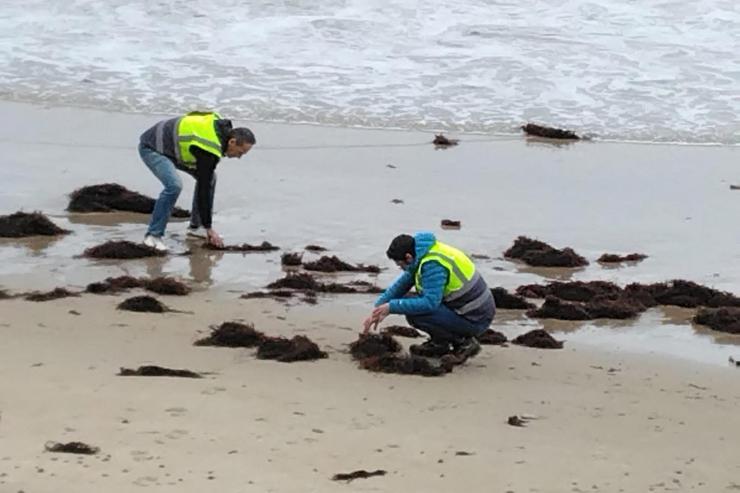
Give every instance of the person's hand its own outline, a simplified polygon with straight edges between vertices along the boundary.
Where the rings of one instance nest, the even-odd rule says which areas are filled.
[[[207,229],[207,239],[208,243],[212,245],[220,248],[224,246],[223,240],[220,236],[216,231],[212,229]]]
[[[367,317],[363,323],[363,332],[364,334],[368,333],[371,329],[373,330],[377,329],[378,324],[389,315],[389,304],[386,303],[374,309],[370,316]]]
[[[377,321],[374,319],[372,315],[370,315],[364,320],[363,325],[363,334],[366,334],[377,327]]]
[[[382,321],[388,316],[390,312],[390,308],[388,303],[384,303],[374,309],[371,316],[375,319],[378,323]]]

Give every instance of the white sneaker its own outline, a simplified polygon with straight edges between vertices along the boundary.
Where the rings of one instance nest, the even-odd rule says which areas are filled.
[[[188,237],[201,239],[205,239],[207,238],[207,234],[205,228],[201,227],[196,228],[188,227],[187,230],[186,236]]]
[[[143,243],[147,246],[155,249],[162,252],[168,252],[168,247],[164,243],[161,238],[150,235],[146,235]]]

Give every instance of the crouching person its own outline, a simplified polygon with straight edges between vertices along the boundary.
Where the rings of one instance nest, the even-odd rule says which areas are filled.
[[[438,357],[451,352],[455,355],[464,359],[474,356],[481,350],[476,337],[488,329],[495,315],[495,303],[490,290],[470,258],[461,251],[438,241],[433,233],[421,232],[413,236],[402,234],[393,239],[386,253],[403,272],[377,300],[373,312],[364,322],[364,332],[369,331],[390,314],[404,315],[411,326],[428,334],[431,338],[423,344],[410,346],[411,353],[419,356]],[[417,296],[406,296],[413,286]]]

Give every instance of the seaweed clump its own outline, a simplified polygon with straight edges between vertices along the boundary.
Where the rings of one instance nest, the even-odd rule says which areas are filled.
[[[361,334],[357,340],[350,344],[350,352],[353,358],[359,361],[360,366],[364,369],[376,372],[406,374],[415,374],[425,376],[440,376],[451,371],[453,364],[434,364],[424,357],[413,355],[399,354],[403,347],[390,335],[386,334]]]
[[[190,293],[191,289],[185,284],[171,277],[159,277],[151,279],[141,278],[137,278],[129,276],[108,277],[105,280],[88,284],[86,288],[86,292],[96,294],[114,294],[126,291],[131,289],[142,288],[155,293],[163,295],[169,295],[184,296]]]
[[[625,293],[629,296],[638,299],[647,306],[664,305],[670,305],[691,308],[702,306],[707,307],[740,307],[740,298],[731,293],[721,291],[698,284],[692,281],[683,280],[679,279],[664,283],[658,283],[643,285],[636,282],[625,287]]]
[[[337,272],[358,272],[379,273],[380,269],[378,266],[361,264],[355,265],[350,264],[342,260],[335,256],[322,256],[321,258],[315,261],[304,263],[303,267],[307,270],[330,273]]]
[[[618,295],[623,292],[622,288],[613,283],[605,281],[579,281],[563,282],[555,281],[543,286],[535,284],[521,286],[517,288],[516,293],[527,298],[544,298],[548,296],[554,296],[561,299],[569,301],[587,302],[593,299],[597,296],[608,295]]]
[[[582,320],[590,320],[602,318],[615,319],[630,319],[645,311],[646,306],[638,300],[622,295],[601,295],[594,298],[585,303],[571,302],[549,295],[541,307],[527,311],[527,315],[536,318],[546,318],[577,321]]]
[[[281,257],[281,265],[286,266],[300,266],[302,263],[302,253],[293,253],[285,252]]]
[[[154,205],[156,201],[152,198],[130,190],[118,184],[112,183],[101,184],[83,187],[74,191],[70,195],[70,200],[67,210],[71,212],[79,212],[83,213],[94,212],[105,212],[122,211],[148,214],[153,212]],[[176,218],[185,218],[190,217],[190,212],[175,206],[171,215]]]
[[[350,344],[350,352],[353,358],[360,360],[368,357],[379,356],[398,353],[402,350],[402,346],[389,334],[375,334],[370,333],[366,334],[361,334],[358,339]]]
[[[648,308],[639,300],[625,295],[598,295],[585,304],[585,309],[593,319],[605,318],[612,319],[627,319],[634,318]]]
[[[267,289],[290,289],[302,291],[319,291],[321,286],[319,282],[314,277],[309,274],[301,273],[296,274],[290,274],[267,285]]]
[[[604,263],[611,263],[634,262],[639,262],[649,257],[644,254],[637,253],[633,253],[625,255],[611,254],[605,253],[597,259],[597,262]]]
[[[375,372],[405,374],[407,375],[412,374],[424,376],[441,376],[451,371],[454,363],[449,365],[441,364],[434,364],[426,358],[414,355],[399,355],[388,354],[381,356],[367,358],[360,361],[360,366],[367,370]]]
[[[730,308],[708,309],[704,308],[699,310],[693,320],[698,324],[707,326],[714,330],[734,334],[740,334],[740,308]]]
[[[732,307],[740,308],[740,297],[728,292],[721,291],[689,281],[680,279],[667,282],[648,284],[633,283],[622,288],[610,282],[598,281],[553,282],[546,285],[526,285],[518,287],[516,293],[526,297],[547,298],[541,308],[529,310],[528,315],[540,318],[556,318],[566,320],[587,320],[601,318],[624,319],[631,318],[651,307],[662,305],[678,306],[686,308],[707,307],[711,308]]]
[[[207,242],[203,244],[203,248],[210,250],[227,252],[248,253],[253,253],[270,252],[279,250],[279,247],[272,244],[264,240],[261,244],[255,245],[244,243],[240,245],[232,245],[216,246]]]
[[[535,305],[525,300],[522,296],[509,293],[504,287],[497,287],[490,290],[493,296],[496,308],[505,309],[531,309],[535,307]]]
[[[436,134],[432,142],[436,148],[445,148],[458,145],[460,140],[454,139],[449,138],[442,134]]]
[[[103,281],[88,284],[86,288],[86,292],[96,294],[106,294],[110,293],[114,294],[128,290],[142,287],[141,281],[139,279],[129,276],[121,276],[117,277],[111,277],[107,278]]]
[[[528,316],[536,318],[551,318],[563,320],[589,320],[593,318],[584,307],[578,304],[566,302],[553,296],[548,296],[545,300],[544,304],[540,307],[527,312]]]
[[[354,281],[346,284],[336,283],[320,283],[311,275],[307,273],[289,273],[284,277],[268,284],[267,288],[271,290],[293,290],[303,292],[308,295],[312,293],[314,294],[318,292],[340,294],[345,293],[376,293],[382,290],[365,281]]]
[[[145,289],[152,292],[163,295],[167,295],[184,296],[189,294],[191,290],[187,285],[171,277],[159,277],[152,279],[144,279],[141,281]]]
[[[488,329],[480,335],[476,337],[481,344],[486,345],[504,345],[507,341],[507,337],[503,333]]]
[[[169,309],[155,298],[147,295],[137,296],[125,300],[118,305],[118,309],[122,310],[138,312],[161,313],[169,311]]]
[[[66,289],[66,288],[59,287],[47,292],[35,292],[25,295],[25,299],[28,301],[38,302],[42,302],[65,298],[70,297],[79,297],[79,293],[73,292]]]
[[[552,139],[565,140],[579,140],[580,138],[575,132],[558,128],[539,125],[532,123],[527,123],[520,128],[528,135]]]
[[[294,297],[295,293],[294,291],[282,289],[277,289],[269,291],[258,291],[254,292],[246,293],[240,296],[240,298],[245,299],[263,299],[270,298],[275,299],[281,301],[289,299]]]
[[[147,246],[141,243],[136,243],[129,241],[121,240],[123,241],[109,241],[99,245],[86,249],[83,254],[84,257],[99,259],[135,259],[166,256],[166,252],[160,251],[152,247]]]
[[[515,344],[534,348],[549,349],[561,349],[563,346],[563,342],[555,339],[543,329],[535,329],[519,336],[511,340]]]
[[[519,236],[511,247],[504,252],[504,256],[508,258],[517,259],[531,266],[540,267],[566,267],[570,268],[588,265],[588,261],[583,257],[578,254],[571,248],[557,249],[541,241],[528,238],[524,236]]]
[[[328,356],[326,352],[320,350],[317,344],[312,341],[306,336],[298,335],[290,339],[279,337],[271,338],[273,337],[264,338],[260,343],[258,347],[257,354],[257,359],[269,359],[284,362],[306,361],[327,358]]]
[[[0,216],[0,237],[9,238],[18,238],[34,236],[53,236],[69,234],[70,231],[60,228],[40,212],[26,213],[20,211],[12,214]]]
[[[343,481],[350,482],[356,479],[366,479],[372,477],[378,476],[382,476],[386,475],[386,470],[378,470],[370,471],[362,470],[358,470],[350,473],[338,473],[333,476],[331,480],[338,481]]]
[[[394,325],[382,327],[383,334],[387,334],[393,336],[405,337],[410,338],[417,338],[422,336],[415,328],[406,326]]]
[[[121,368],[118,376],[132,376],[155,377],[170,377],[193,378],[202,378],[201,374],[185,369],[174,369],[153,365],[147,365],[134,369]]]
[[[49,452],[60,453],[68,453],[84,455],[93,455],[99,453],[99,448],[82,442],[68,442],[66,443],[50,442],[45,443],[45,450]]]
[[[461,220],[442,219],[440,224],[443,229],[460,229],[461,227]]]
[[[237,322],[225,322],[218,326],[212,326],[210,335],[204,338],[197,340],[193,345],[200,346],[239,347],[252,348],[260,345],[266,338],[265,334],[256,330],[252,324],[245,324]]]

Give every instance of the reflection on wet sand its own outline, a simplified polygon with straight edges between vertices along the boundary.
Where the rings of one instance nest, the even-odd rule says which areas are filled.
[[[541,277],[546,281],[554,280],[559,281],[569,281],[579,274],[585,271],[585,268],[570,268],[548,267],[532,267],[516,261],[510,261],[515,267],[518,273],[532,274]]]
[[[224,256],[224,252],[202,249],[195,249],[192,254],[188,256],[190,275],[193,281],[206,287],[213,285],[213,270]]]
[[[671,306],[658,306],[647,310],[635,319],[627,320],[602,319],[583,321],[573,321],[550,319],[529,319],[523,310],[498,310],[493,327],[505,333],[510,339],[535,328],[540,328],[557,335],[561,338],[604,349],[616,349],[620,348],[642,353],[651,352],[682,357],[709,363],[725,365],[727,354],[734,352],[740,345],[740,335],[722,333],[691,323],[696,310]]]
[[[17,248],[22,247],[29,251],[30,255],[34,257],[42,256],[46,254],[46,250],[53,246],[59,242],[65,240],[66,236],[38,236],[34,237],[15,239],[0,239],[0,248],[5,247],[13,247]]]
[[[143,214],[120,212],[98,213],[69,213],[67,217],[70,223],[80,225],[93,226],[116,227],[125,224],[139,224],[144,225],[148,224],[150,217],[148,214]],[[171,218],[170,222],[182,222],[187,220]]]
[[[566,149],[577,143],[582,146],[584,141],[572,140],[563,140],[532,136],[527,136],[525,143],[527,147],[543,148]]]
[[[6,173],[13,194],[0,194],[0,211],[42,210],[73,233],[63,238],[0,241],[0,274],[4,287],[13,291],[46,290],[59,286],[80,287],[118,274],[179,277],[215,292],[248,292],[263,288],[281,276],[280,253],[303,250],[309,242],[330,246],[333,254],[361,263],[390,266],[384,254],[389,239],[399,233],[430,229],[441,239],[490,258],[475,261],[488,284],[513,289],[520,285],[558,280],[607,280],[623,286],[633,282],[651,283],[680,278],[740,294],[740,275],[737,269],[737,229],[727,227],[727,218],[714,211],[729,211],[737,204],[735,193],[718,193],[715,184],[729,179],[737,169],[734,149],[631,145],[607,143],[573,145],[517,139],[471,140],[446,152],[436,152],[430,145],[407,145],[420,140],[418,133],[260,125],[263,148],[256,146],[248,163],[223,163],[216,205],[215,226],[224,237],[256,245],[266,241],[282,246],[280,252],[242,255],[203,250],[185,238],[186,222],[172,220],[165,239],[174,253],[162,259],[99,261],[75,258],[89,247],[111,240],[142,241],[150,215],[133,213],[66,213],[70,192],[90,183],[119,183],[153,197],[162,187],[140,163],[134,146],[126,147],[131,135],[150,122],[148,116],[101,113],[87,110],[41,109],[26,105],[4,105],[14,124],[6,129],[8,151],[14,155],[14,172]],[[634,335],[680,325],[699,338],[707,329],[693,329],[689,317],[680,311],[652,309],[635,320],[579,323],[528,319],[521,313],[500,311],[493,325],[518,330],[542,327],[571,334],[592,330]],[[500,257],[520,234],[572,247],[593,263],[581,269],[532,267]],[[110,145],[81,154],[78,147],[61,145],[55,151],[64,167],[55,173],[33,147],[20,143],[31,131],[43,142],[74,143],[80,134]],[[594,262],[605,251],[650,253],[650,261],[611,269]],[[439,220],[449,216],[465,225],[458,231],[441,230]],[[350,299],[322,306],[332,320]],[[393,268],[379,273],[377,285],[386,286],[398,274]],[[328,142],[329,146],[290,148],[283,143]],[[186,181],[179,205],[188,205],[193,183]],[[75,122],[75,134],[63,135],[71,117]],[[714,162],[710,171],[689,163]],[[681,180],[664,180],[680,168]],[[404,207],[388,202],[392,198],[404,199]],[[712,335],[723,340],[734,340],[732,336]],[[188,258],[176,255],[189,249]],[[101,158],[112,165],[101,168]]]

